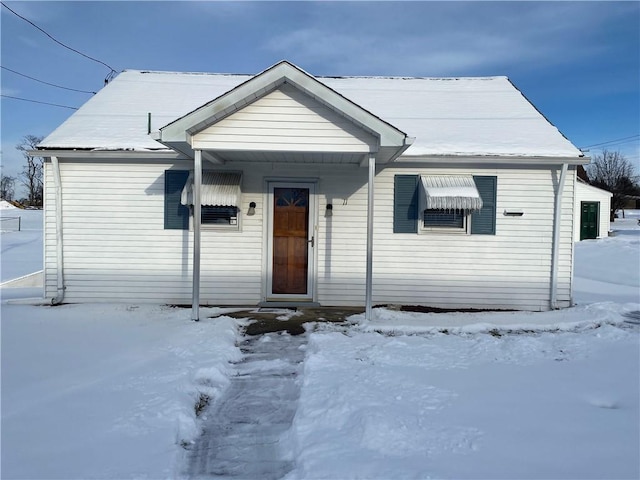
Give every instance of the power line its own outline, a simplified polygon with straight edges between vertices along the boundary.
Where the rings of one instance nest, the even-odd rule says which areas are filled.
[[[75,107],[74,107],[63,105],[40,101],[18,97],[13,96],[9,95],[1,94],[0,96],[2,97],[19,100],[29,102],[47,105],[76,110],[79,108]]]
[[[8,68],[4,66],[0,66],[3,69],[32,80],[51,86],[71,91],[79,92],[81,93],[96,94],[96,92],[76,89],[66,87],[47,82],[27,75]]]
[[[620,142],[627,143],[632,140],[640,138],[640,134],[635,135],[618,139],[614,140],[607,141],[582,147],[580,147],[581,149],[595,147]]]
[[[632,143],[637,143],[639,139],[635,139],[633,140],[629,140],[610,144],[593,148],[596,150],[606,150],[615,147],[620,147],[620,146]]]
[[[16,12],[9,7],[3,2],[0,2],[5,8],[18,17],[31,25],[40,31],[52,40],[63,47],[88,59],[103,65],[111,70],[110,72],[105,80],[106,84],[112,77],[113,79],[113,74],[117,73],[115,69],[109,65],[102,61],[81,52],[61,42],[55,38],[43,29],[31,21]]]

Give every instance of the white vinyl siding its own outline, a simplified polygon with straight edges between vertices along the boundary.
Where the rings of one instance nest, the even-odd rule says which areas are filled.
[[[306,152],[319,152],[366,153],[377,146],[376,138],[331,109],[289,85],[286,84],[193,136],[191,144],[193,148],[219,150]]]
[[[559,168],[440,168],[400,165],[381,170],[375,180],[373,304],[402,304],[454,308],[486,308],[544,310],[549,308],[554,191],[559,175]],[[189,304],[191,300],[192,233],[185,230],[164,230],[164,171],[169,168],[189,169],[191,162],[93,162],[61,160],[64,207],[64,239],[66,302],[106,301]],[[365,292],[367,169],[350,166],[324,166],[317,165],[233,163],[228,170],[243,171],[242,222],[241,232],[202,231],[201,303],[215,305],[254,305],[264,299],[266,179],[317,180],[318,213],[314,259],[317,274],[316,301],[325,306],[363,305]],[[497,215],[495,235],[424,234],[393,234],[394,175],[458,174],[497,176]],[[568,171],[563,198],[559,265],[558,298],[560,306],[570,306],[574,188],[575,170]],[[49,298],[55,294],[55,219],[53,178],[50,163],[46,164],[45,254],[46,293]],[[524,211],[521,217],[504,217],[504,209]],[[245,216],[251,202],[256,202],[255,215]],[[333,216],[325,217],[326,203],[333,204]]]
[[[164,230],[164,170],[171,168],[188,170],[193,163],[156,163],[64,161],[60,162],[63,184],[64,220],[65,302],[115,301],[178,304],[189,303],[191,298],[193,233],[183,230]],[[244,222],[241,235],[236,231],[202,231],[202,303],[231,304],[255,304],[261,293],[262,210],[260,204],[251,220]],[[51,297],[55,288],[55,195],[51,165],[47,163],[45,168],[47,185],[47,207],[45,213],[46,295]],[[260,179],[254,177],[255,185],[246,181],[245,185],[255,191],[261,189]],[[243,197],[242,211],[246,211],[250,200]],[[235,255],[242,250],[242,256]]]
[[[425,168],[387,168],[377,177],[374,252],[379,261],[374,265],[374,303],[388,303],[429,305],[445,308],[467,307],[537,310],[549,309],[549,291],[554,203],[554,184],[559,176],[559,168],[478,169],[461,167],[459,173],[497,176],[496,235],[392,235],[393,209],[393,178],[395,174],[426,174]],[[562,307],[570,304],[572,248],[572,213],[574,174],[572,169],[567,177],[563,198],[559,269],[558,298]],[[525,214],[521,217],[508,217],[503,215],[504,209],[521,209]],[[455,173],[451,168],[428,168],[431,175]]]

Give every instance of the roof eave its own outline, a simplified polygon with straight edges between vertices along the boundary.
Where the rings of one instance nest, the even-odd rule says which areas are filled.
[[[186,155],[177,151],[168,149],[150,150],[120,149],[113,149],[109,150],[94,148],[66,148],[44,147],[44,148],[28,151],[29,155],[48,158],[52,157],[67,158],[85,158],[108,159],[128,159],[132,158],[145,159],[186,159],[191,158]]]
[[[477,163],[479,162],[491,164],[530,164],[553,165],[563,164],[576,165],[584,165],[590,163],[590,158],[583,156],[529,156],[525,155],[483,154],[426,154],[422,155],[402,155],[396,161],[396,163],[433,163],[464,164]]]

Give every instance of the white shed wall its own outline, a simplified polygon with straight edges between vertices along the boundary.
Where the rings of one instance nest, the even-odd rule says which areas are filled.
[[[493,308],[533,310],[548,310],[555,184],[560,168],[420,168],[396,165],[377,174],[375,188],[373,304],[406,304],[453,308]],[[191,297],[192,233],[179,230],[164,230],[164,171],[169,168],[190,169],[192,162],[104,162],[62,160],[66,297],[67,302],[112,301],[189,304]],[[240,231],[202,231],[202,304],[255,304],[263,299],[265,178],[318,179],[318,204],[316,256],[317,300],[323,305],[362,305],[364,301],[365,279],[367,170],[353,166],[318,166],[236,163],[226,168],[243,171]],[[462,235],[437,233],[393,234],[393,187],[395,174],[452,174],[497,175],[497,235]],[[574,171],[570,169],[563,196],[558,292],[560,306],[569,306],[572,280]],[[47,186],[45,216],[45,279],[47,296],[55,295],[55,190]],[[503,217],[505,208],[524,210],[523,217]],[[257,202],[256,215],[249,217],[245,214],[251,201]],[[50,163],[45,168],[47,185],[54,185]],[[326,203],[333,203],[333,217],[324,218]]]
[[[576,181],[575,207],[574,212],[575,217],[574,226],[574,242],[580,241],[581,213],[581,202],[600,202],[599,215],[599,221],[598,238],[606,238],[611,228],[610,223],[611,193],[601,189]]]

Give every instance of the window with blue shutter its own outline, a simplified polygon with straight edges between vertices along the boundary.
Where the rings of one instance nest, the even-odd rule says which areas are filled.
[[[496,206],[497,176],[474,176],[474,181],[482,199],[483,206],[481,210],[472,213],[471,234],[496,235]]]
[[[418,229],[418,188],[419,175],[396,175],[394,179],[394,216],[393,233],[417,233]]]
[[[189,207],[182,205],[181,200],[182,191],[189,175],[189,171],[185,170],[165,170],[164,211],[164,229],[172,229],[189,230],[189,219],[190,211]]]

